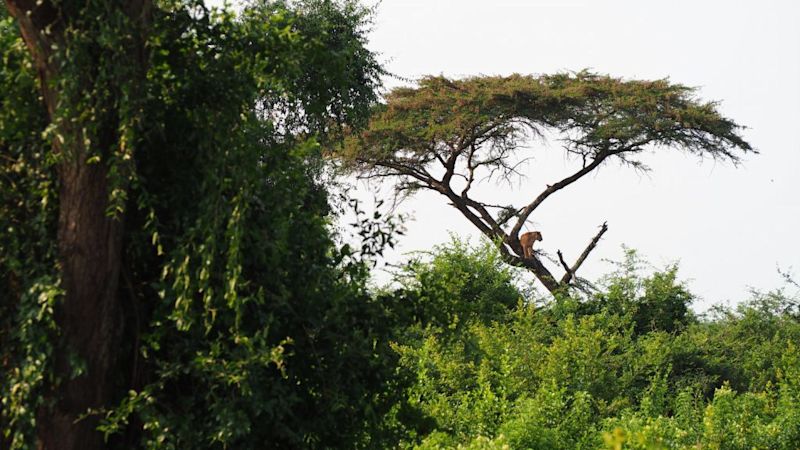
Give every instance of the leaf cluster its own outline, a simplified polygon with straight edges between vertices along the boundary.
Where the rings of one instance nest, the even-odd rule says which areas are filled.
[[[672,448],[793,448],[798,428],[797,388],[798,360],[797,342],[800,324],[789,308],[797,300],[780,291],[757,295],[734,310],[720,307],[714,316],[696,317],[685,310],[667,308],[680,302],[687,306],[693,297],[677,279],[675,266],[650,274],[642,274],[639,257],[629,250],[619,269],[605,278],[596,297],[582,300],[563,297],[537,306],[530,302],[508,309],[504,317],[492,314],[437,325],[403,335],[395,346],[402,369],[409,373],[411,383],[406,387],[407,405],[418,413],[392,416],[405,430],[401,446],[409,448]],[[436,257],[455,256],[453,263],[465,257],[464,250],[452,245]],[[453,279],[441,283],[458,285]]]
[[[274,448],[364,446],[380,432],[366,424],[376,424],[393,397],[385,387],[393,378],[385,308],[366,294],[365,261],[336,247],[331,235],[332,209],[321,169],[319,142],[335,139],[337,126],[358,126],[372,106],[381,71],[373,54],[364,47],[368,12],[353,2],[254,2],[240,13],[206,8],[202,2],[168,1],[155,4],[144,29],[133,31],[118,8],[103,2],[65,3],[65,44],[53,57],[62,74],[52,87],[59,92],[59,105],[51,121],[41,103],[40,87],[14,21],[0,21],[0,189],[0,301],[1,426],[9,447],[28,448],[35,436],[35,418],[46,392],[59,386],[50,366],[58,341],[53,312],[63,297],[59,290],[56,224],[59,177],[54,164],[69,157],[59,149],[83,146],[88,163],[109,168],[110,214],[125,223],[119,294],[123,304],[121,338],[114,370],[115,404],[85,413],[100,420],[110,448]],[[381,239],[367,246],[381,252]],[[72,358],[73,368],[81,368],[80,358]]]
[[[12,20],[8,18],[3,5],[0,9],[0,375],[0,390],[3,394],[0,409],[0,447],[26,448],[25,438],[35,431],[35,410],[42,405],[42,393],[51,381],[51,359],[54,349],[53,340],[57,334],[53,318],[54,303],[61,293],[55,265],[56,245],[52,238],[56,229],[56,210],[58,185],[54,181],[55,171],[47,142],[41,137],[45,126],[45,111],[42,104],[30,100],[38,97],[34,68]]]
[[[537,76],[521,75],[451,79],[441,76],[431,76],[420,79],[416,88],[395,88],[386,97],[386,104],[378,107],[367,130],[351,137],[341,156],[358,167],[377,170],[385,163],[394,163],[420,169],[455,152],[463,152],[472,146],[484,149],[490,166],[499,166],[532,135],[539,135],[548,128],[560,133],[567,151],[588,158],[605,151],[621,158],[640,152],[649,144],[671,146],[701,155],[738,161],[734,148],[749,152],[754,150],[738,134],[740,127],[717,112],[714,104],[696,101],[693,89],[664,80],[650,81],[624,80],[583,71],[578,73]]]

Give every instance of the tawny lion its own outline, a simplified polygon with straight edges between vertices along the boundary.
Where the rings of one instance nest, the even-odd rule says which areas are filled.
[[[536,241],[541,241],[543,240],[541,232],[537,231],[533,231],[531,232],[527,232],[523,234],[519,237],[519,241],[522,246],[525,258],[529,258],[533,257],[533,246]]]

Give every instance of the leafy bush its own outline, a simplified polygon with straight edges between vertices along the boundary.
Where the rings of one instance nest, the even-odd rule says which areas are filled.
[[[482,308],[482,314],[456,303],[462,298],[488,298],[497,294],[496,283],[477,283],[465,289],[465,274],[451,269],[480,267],[479,280],[507,279],[502,266],[482,265],[490,246],[472,253],[457,241],[434,255],[435,264],[418,262],[409,269],[417,299],[426,298],[428,306],[435,305],[436,326],[419,327],[419,322],[407,326],[415,333],[399,333],[394,349],[400,354],[400,367],[411,375],[405,396],[419,414],[407,426],[402,446],[421,448],[495,448],[584,449],[605,448],[677,449],[706,448],[728,449],[771,448],[785,449],[796,447],[800,425],[798,393],[800,366],[796,344],[800,325],[791,308],[795,300],[779,291],[756,295],[733,310],[719,307],[711,316],[697,318],[688,308],[693,296],[677,278],[677,265],[643,276],[640,261],[631,250],[615,272],[605,278],[600,291],[587,299],[563,298],[545,303],[530,297],[509,308]],[[460,276],[430,276],[437,269]],[[473,289],[488,288],[482,295]]]

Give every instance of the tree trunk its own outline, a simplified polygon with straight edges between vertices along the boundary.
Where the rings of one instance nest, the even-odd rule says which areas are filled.
[[[63,299],[56,304],[55,318],[60,334],[55,353],[55,383],[46,393],[45,404],[37,413],[37,449],[86,450],[105,448],[103,436],[96,430],[99,416],[86,414],[92,410],[111,406],[116,388],[127,380],[115,378],[123,324],[118,285],[120,274],[124,215],[108,216],[109,199],[108,165],[104,162],[87,164],[89,151],[71,130],[58,129],[65,138],[62,144],[55,138],[53,152],[63,155],[59,167],[59,203],[58,240],[61,286],[64,292]],[[65,25],[74,11],[64,11],[45,0],[6,0],[9,12],[17,21],[38,73],[43,100],[52,119],[57,109],[59,93],[53,82],[57,77],[58,66],[53,59],[53,49],[63,44]],[[107,152],[113,152],[119,144],[117,120],[113,114],[101,123],[69,125],[79,129],[84,125],[94,126],[104,142],[96,142]],[[119,6],[138,20],[143,16],[143,2],[125,2]]]
[[[122,330],[121,309],[119,304],[118,285],[121,262],[122,218],[111,218],[106,213],[108,202],[106,166],[87,164],[80,159],[63,163],[60,169],[61,180],[58,240],[61,266],[61,282],[66,296],[56,309],[56,321],[60,328],[63,350],[57,353],[55,364],[56,374],[62,380],[53,393],[53,408],[43,408],[38,415],[39,449],[95,449],[104,447],[103,437],[97,430],[97,416],[82,417],[90,410],[109,406],[113,393],[115,358]],[[76,356],[84,371],[71,380]]]

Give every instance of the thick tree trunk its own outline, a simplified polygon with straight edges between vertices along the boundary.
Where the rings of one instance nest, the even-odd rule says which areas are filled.
[[[111,406],[116,386],[125,380],[115,379],[123,320],[118,287],[122,260],[123,214],[112,217],[107,214],[109,203],[108,167],[105,162],[87,164],[88,151],[81,140],[66,130],[58,129],[65,138],[62,144],[56,138],[53,151],[63,156],[59,169],[59,204],[58,241],[61,282],[65,297],[56,306],[55,319],[59,327],[60,339],[56,346],[55,371],[56,382],[47,394],[46,403],[37,413],[38,449],[90,450],[105,448],[103,436],[97,431],[98,415],[86,415],[92,410]],[[39,0],[6,0],[9,11],[19,24],[22,36],[31,54],[40,79],[42,96],[52,118],[57,109],[59,94],[53,83],[57,76],[58,65],[53,62],[52,49],[63,42],[63,29],[71,11],[58,10],[51,2]],[[102,123],[85,124],[95,129],[105,142],[96,143],[110,153],[118,144],[118,124],[113,118]],[[142,16],[142,2],[128,2],[123,5],[138,18]]]
[[[97,430],[97,416],[88,416],[79,420],[87,411],[108,406],[113,394],[114,369],[121,330],[121,309],[119,304],[118,283],[120,273],[122,232],[121,218],[111,218],[105,213],[108,205],[107,178],[105,167],[101,165],[89,165],[80,159],[63,163],[61,170],[60,209],[58,234],[62,281],[65,297],[56,310],[56,320],[60,327],[63,350],[56,357],[56,373],[62,380],[55,393],[53,409],[43,409],[39,415],[39,449],[95,449],[104,447],[102,435]],[[83,367],[83,373],[72,379],[74,356]]]

